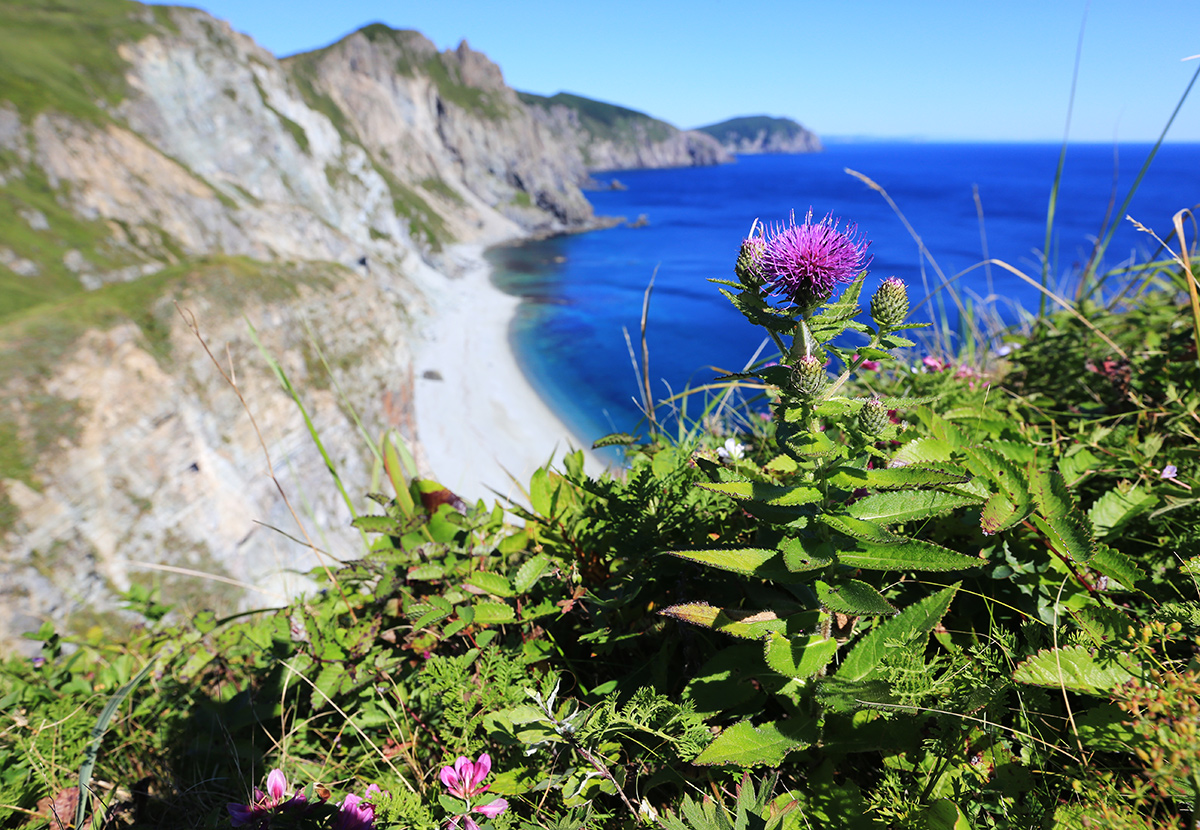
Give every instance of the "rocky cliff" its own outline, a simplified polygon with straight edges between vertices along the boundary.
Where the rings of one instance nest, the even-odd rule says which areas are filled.
[[[535,117],[566,145],[577,148],[587,169],[592,171],[625,169],[712,165],[733,162],[734,156],[715,139],[699,131],[686,131],[637,111],[568,93],[559,93],[549,98],[520,92],[520,99],[527,104]]]
[[[820,152],[822,147],[819,137],[793,120],[766,116],[752,116],[736,118],[699,128],[695,131],[714,139],[730,154],[753,154],[774,153],[787,154]]]
[[[0,650],[47,617],[76,628],[114,625],[112,612],[133,581],[154,581],[166,602],[225,610],[276,601],[303,582],[294,573],[361,551],[361,540],[348,526],[350,515],[301,414],[265,357],[272,357],[304,396],[308,416],[354,495],[372,479],[365,439],[392,429],[421,453],[413,419],[413,345],[429,341],[430,308],[452,292],[470,249],[516,237],[584,228],[596,222],[581,189],[590,169],[713,163],[729,159],[715,141],[629,111],[571,97],[533,100],[508,88],[498,67],[466,44],[442,53],[418,33],[371,25],[322,50],[281,60],[202,11],[109,0],[16,1],[0,6]]]

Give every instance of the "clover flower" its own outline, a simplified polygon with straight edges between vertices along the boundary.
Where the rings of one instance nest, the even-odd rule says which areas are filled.
[[[464,822],[464,830],[479,830],[477,823],[471,817],[472,812],[481,814],[488,818],[494,818],[507,809],[508,803],[504,798],[497,798],[485,805],[475,805],[471,803],[473,798],[486,792],[490,785],[483,784],[483,780],[490,773],[491,761],[489,755],[483,752],[475,762],[463,756],[458,757],[453,766],[442,767],[438,777],[451,795],[463,799],[468,808],[466,812],[451,817],[446,826],[449,830],[457,827],[460,820]]]
[[[307,806],[305,796],[297,789],[291,797],[285,799],[289,790],[285,774],[279,769],[274,769],[268,774],[265,793],[256,787],[250,804],[227,803],[227,808],[230,814],[232,825],[236,827],[250,825],[261,828],[267,827],[270,821],[269,814],[274,811],[301,809]]]
[[[830,213],[814,225],[811,207],[802,224],[796,224],[794,211],[787,226],[776,226],[765,239],[765,247],[759,258],[761,272],[773,294],[780,295],[802,309],[811,309],[831,296],[838,285],[852,282],[869,263],[866,250],[870,243],[857,238],[857,225],[850,224],[844,231],[837,230],[840,220],[832,219]]]
[[[382,790],[377,785],[373,784],[367,787],[365,797],[349,794],[341,804],[332,826],[333,830],[371,830],[374,826],[374,806],[370,800],[374,796],[382,794]]]

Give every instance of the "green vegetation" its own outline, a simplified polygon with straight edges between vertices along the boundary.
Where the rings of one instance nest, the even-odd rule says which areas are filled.
[[[807,134],[807,130],[800,124],[790,119],[765,116],[749,116],[730,119],[716,124],[695,128],[699,132],[703,132],[722,142],[732,140],[755,140],[760,133],[764,133],[768,139],[778,137],[789,140]]]
[[[896,289],[859,314],[860,279],[817,309],[767,307],[753,272],[724,283],[730,299],[783,345],[783,363],[818,367],[816,373],[763,364],[662,405],[683,416],[690,398],[709,393],[700,413],[646,439],[610,436],[627,447],[627,470],[590,479],[577,452],[532,477],[519,503],[464,505],[436,482],[420,479],[396,439],[374,447],[387,495],[373,495],[378,511],[354,520],[371,545],[351,562],[312,573],[322,589],[283,608],[227,618],[204,612],[170,615],[167,586],[137,585],[128,600],[146,621],[118,640],[83,631],[68,658],[59,635],[43,627],[44,664],[11,659],[0,670],[0,802],[15,809],[5,827],[35,826],[38,803],[70,787],[107,696],[120,689],[91,778],[117,785],[97,792],[98,816],[121,811],[134,826],[220,827],[273,766],[306,791],[310,808],[294,826],[329,827],[341,798],[376,783],[374,826],[424,828],[474,809],[485,829],[659,825],[667,830],[972,827],[977,828],[1175,828],[1195,815],[1199,684],[1192,655],[1200,633],[1200,377],[1184,270],[1165,260],[1139,267],[1123,291],[1042,316],[1025,330],[994,331],[951,354],[913,350]],[[437,783],[440,766],[489,754],[488,794],[452,799]],[[123,792],[149,775],[158,783],[143,797]],[[999,335],[1011,350],[1003,359],[984,347]],[[155,681],[128,686],[149,665]]]
[[[518,96],[523,103],[548,110],[556,106],[563,106],[578,113],[580,126],[595,140],[607,140],[618,144],[635,140],[640,130],[649,141],[664,141],[677,131],[675,127],[638,111],[564,92],[548,97],[518,91]]]
[[[167,9],[141,6],[121,0],[54,0],[50,2],[18,2],[0,3],[0,99],[13,102],[26,120],[45,110],[55,110],[91,120],[108,120],[98,101],[110,107],[126,95],[125,64],[115,48],[119,43],[135,41],[154,31],[155,25],[144,21],[147,13],[161,26],[167,19]]]

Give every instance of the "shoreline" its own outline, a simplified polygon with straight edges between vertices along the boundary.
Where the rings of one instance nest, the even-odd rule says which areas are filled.
[[[418,443],[428,471],[439,482],[469,502],[501,496],[519,499],[533,472],[552,459],[557,467],[565,453],[583,448],[587,473],[596,476],[607,466],[579,441],[530,384],[517,360],[509,339],[510,326],[521,300],[499,290],[491,282],[491,267],[483,255],[487,246],[476,242],[454,246],[453,255],[463,269],[461,277],[449,278],[431,302],[432,309],[414,356],[414,404]]]

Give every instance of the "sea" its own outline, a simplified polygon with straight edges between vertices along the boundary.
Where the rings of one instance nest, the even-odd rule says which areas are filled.
[[[725,166],[598,173],[594,177],[602,188],[587,193],[598,215],[627,217],[625,223],[606,229],[527,242],[488,251],[494,285],[522,300],[510,329],[511,346],[533,387],[568,426],[580,447],[612,432],[641,432],[646,424],[639,406],[640,328],[645,290],[653,278],[646,329],[652,391],[657,400],[703,386],[724,372],[740,370],[757,355],[764,357],[762,332],[746,322],[709,279],[731,279],[738,248],[756,220],[771,227],[812,211],[815,221],[829,214],[870,241],[871,262],[863,295],[864,303],[881,280],[894,275],[908,282],[917,317],[940,319],[953,332],[960,316],[947,291],[934,291],[947,278],[963,303],[989,307],[1009,324],[1041,306],[1041,291],[1003,267],[980,265],[989,258],[1003,261],[1038,283],[1048,259],[1049,288],[1070,296],[1098,238],[1113,221],[1118,225],[1102,261],[1106,270],[1146,261],[1159,250],[1157,241],[1117,214],[1152,147],[1144,144],[1072,144],[1067,148],[1047,254],[1047,218],[1061,145],[1044,144],[834,143],[815,154],[742,156]],[[1200,206],[1200,144],[1163,144],[1124,212],[1167,239],[1176,210]],[[693,397],[687,416],[697,415],[702,403]]]

